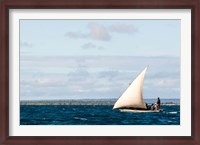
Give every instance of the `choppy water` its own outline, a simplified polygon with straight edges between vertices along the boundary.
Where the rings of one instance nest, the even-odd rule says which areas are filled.
[[[155,113],[139,113],[125,112],[121,112],[118,110],[112,110],[113,106],[109,105],[95,105],[97,106],[89,105],[62,105],[54,106],[50,105],[46,106],[28,105],[20,105],[20,124],[23,125],[180,125],[180,105],[172,106],[162,106],[163,112]]]

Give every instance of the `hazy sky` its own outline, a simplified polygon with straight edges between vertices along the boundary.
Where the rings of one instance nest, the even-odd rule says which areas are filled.
[[[175,98],[180,98],[180,51],[180,20],[20,20],[20,100],[51,99],[70,99],[87,98],[91,99],[106,98],[118,98],[138,74],[149,64],[143,87],[143,94],[144,98]]]

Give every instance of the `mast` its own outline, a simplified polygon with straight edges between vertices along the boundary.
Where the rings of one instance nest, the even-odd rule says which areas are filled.
[[[142,90],[144,78],[146,73],[147,67],[136,77],[136,78],[126,90],[119,99],[118,99],[114,105],[113,109],[120,108],[128,108],[143,109],[147,109],[146,107],[146,103],[145,105],[142,93]]]

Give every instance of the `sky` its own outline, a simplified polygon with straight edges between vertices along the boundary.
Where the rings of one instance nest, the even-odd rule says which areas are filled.
[[[180,20],[20,20],[20,100],[35,100],[80,99],[108,99],[119,98],[136,76],[147,66],[149,66],[145,77],[143,87],[143,97],[147,99],[150,98],[180,98],[180,43],[181,35],[180,31],[181,27]]]

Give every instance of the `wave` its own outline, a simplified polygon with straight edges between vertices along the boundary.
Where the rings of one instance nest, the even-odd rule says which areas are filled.
[[[86,118],[74,117],[75,120],[79,120],[86,121],[87,119]]]
[[[179,112],[169,112],[166,114],[177,114]]]

